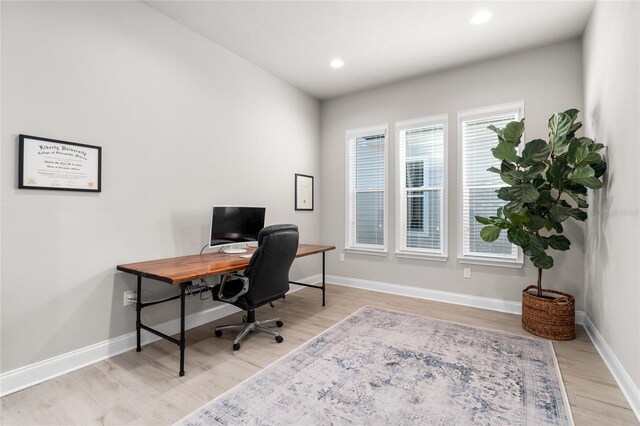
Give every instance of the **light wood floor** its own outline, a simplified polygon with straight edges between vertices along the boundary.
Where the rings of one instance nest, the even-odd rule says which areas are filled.
[[[363,306],[370,305],[524,335],[529,335],[520,328],[520,316],[472,308],[329,285],[326,308],[321,306],[319,290],[305,288],[276,303],[276,308],[262,307],[257,312],[258,319],[279,316],[286,324],[280,330],[285,342],[278,344],[267,334],[250,335],[243,343],[240,351],[232,352],[233,333],[226,333],[220,338],[213,337],[213,327],[219,324],[241,321],[241,313],[189,330],[187,336],[185,376],[178,378],[178,351],[176,346],[166,341],[159,341],[144,347],[141,353],[131,351],[2,398],[0,421],[3,425],[132,424],[171,424],[273,362]],[[582,327],[578,327],[576,340],[568,342],[553,342],[576,425],[635,425],[639,424],[620,390]]]

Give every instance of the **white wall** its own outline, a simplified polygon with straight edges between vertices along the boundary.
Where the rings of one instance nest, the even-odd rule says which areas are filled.
[[[123,291],[135,288],[135,277],[115,271],[116,264],[197,253],[206,242],[212,204],[267,206],[267,223],[298,223],[303,243],[320,240],[318,212],[294,212],[294,172],[319,175],[319,102],[237,56],[199,36],[139,2],[2,2],[1,135],[1,371],[4,372],[134,331],[135,311],[122,305]],[[19,133],[102,146],[103,150],[102,194],[17,189],[17,137]],[[178,317],[177,302],[146,309],[142,320],[154,324]],[[294,280],[320,272],[319,259],[298,259],[291,273]],[[149,298],[176,293],[169,285],[145,281]],[[189,302],[189,313],[212,306],[209,302]]]
[[[604,188],[595,194],[589,212],[591,219],[587,226],[586,275],[586,312],[604,339],[635,384],[637,396],[640,388],[640,176],[639,168],[640,160],[640,88],[640,2],[598,2],[591,17],[583,40],[584,58],[584,81],[586,134],[607,145],[606,156],[608,164]]]
[[[413,79],[323,102],[321,115],[322,221],[323,239],[343,248],[345,243],[345,130],[384,123],[390,123],[389,177],[393,185],[395,170],[393,125],[395,121],[445,113],[449,113],[449,239],[449,260],[445,263],[420,260],[401,259],[394,256],[394,193],[389,194],[388,257],[347,254],[344,263],[338,261],[339,250],[327,254],[327,269],[332,274],[381,282],[516,301],[520,301],[522,288],[535,283],[536,270],[527,259],[523,270],[471,265],[472,279],[463,279],[463,266],[457,262],[457,160],[457,111],[515,101],[524,100],[526,121],[525,139],[548,138],[547,120],[555,112],[574,107],[582,109],[582,90],[581,45],[577,39],[555,45]],[[566,291],[576,296],[577,309],[583,309],[584,291],[584,242],[583,225],[568,221],[565,227],[573,248],[567,252],[556,252],[554,256],[557,267],[543,274],[544,287]]]

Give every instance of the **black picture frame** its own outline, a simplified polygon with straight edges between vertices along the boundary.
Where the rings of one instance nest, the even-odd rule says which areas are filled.
[[[309,175],[295,173],[295,185],[294,189],[295,199],[295,211],[314,211],[314,177]]]
[[[19,134],[19,146],[18,189],[56,190],[100,193],[102,189],[101,180],[102,147],[98,146],[21,134]],[[87,176],[83,176],[86,171]]]

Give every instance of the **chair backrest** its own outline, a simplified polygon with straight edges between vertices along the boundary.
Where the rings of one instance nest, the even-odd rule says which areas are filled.
[[[244,297],[249,304],[256,306],[279,298],[289,290],[289,271],[297,251],[299,239],[298,226],[289,224],[267,226],[261,230],[258,237],[258,247],[243,274],[249,278],[249,290]]]

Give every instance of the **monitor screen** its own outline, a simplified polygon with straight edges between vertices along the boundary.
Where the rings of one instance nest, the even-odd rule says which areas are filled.
[[[210,233],[210,247],[238,242],[256,241],[260,230],[264,227],[265,207],[217,207],[213,206]]]

